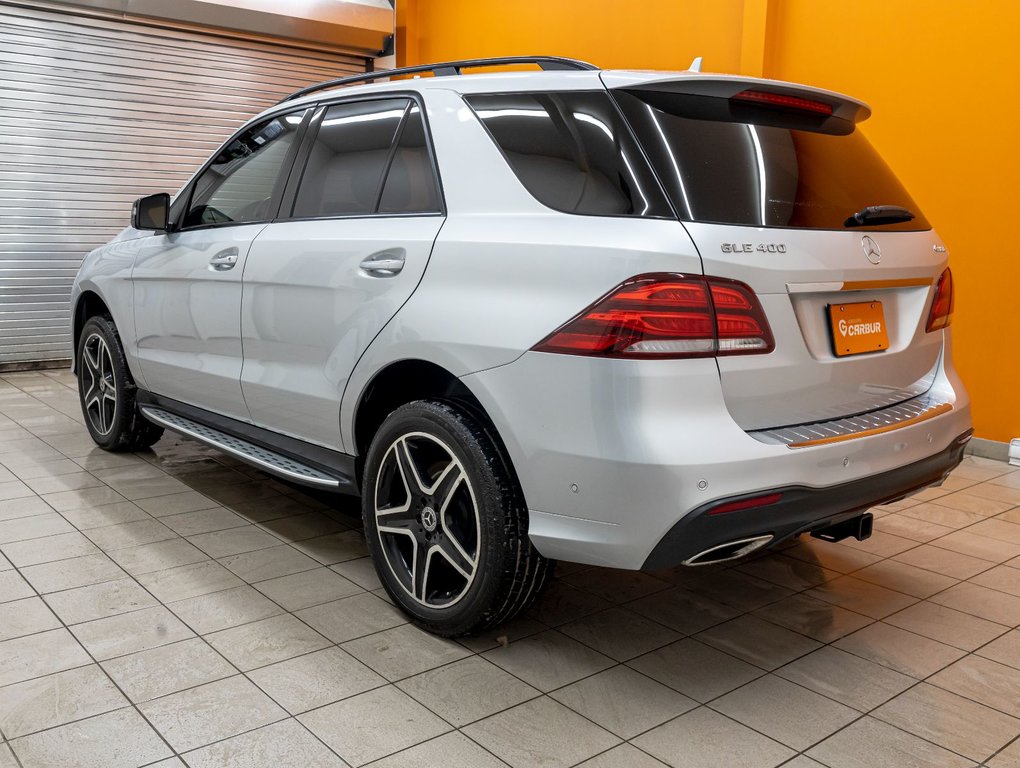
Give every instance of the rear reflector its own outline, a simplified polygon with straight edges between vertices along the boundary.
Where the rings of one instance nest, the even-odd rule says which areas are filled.
[[[951,270],[947,267],[940,277],[936,284],[931,308],[925,331],[930,332],[943,329],[950,325],[954,308],[954,294]]]
[[[772,493],[766,495],[739,500],[722,504],[712,508],[707,511],[706,515],[715,515],[755,508],[774,504],[780,501],[782,497],[782,493]]]
[[[811,112],[824,115],[833,115],[833,106],[827,103],[789,95],[759,90],[745,90],[731,97],[731,99],[756,103],[769,106]]]
[[[721,278],[664,273],[638,275],[625,282],[548,336],[533,348],[537,351],[590,356],[632,358],[681,358],[768,353],[774,350],[774,340],[760,303],[750,287],[740,282]]]

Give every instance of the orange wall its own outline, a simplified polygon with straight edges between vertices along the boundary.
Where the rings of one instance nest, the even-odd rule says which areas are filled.
[[[605,67],[683,69],[695,55],[705,56],[705,70],[762,75],[802,82],[850,93],[870,103],[875,114],[862,128],[892,165],[948,245],[955,279],[954,357],[971,394],[976,435],[1001,442],[1020,435],[1020,241],[1005,225],[1015,220],[1020,198],[1013,189],[1020,176],[1020,152],[1009,139],[1020,129],[1020,102],[1016,95],[1020,2],[1001,0],[961,3],[956,0],[931,0],[889,4],[889,0],[855,0],[852,4],[806,0],[651,0],[629,4],[600,0],[517,0],[501,3],[478,0],[398,0],[398,63],[407,64],[494,55],[551,54],[581,58]]]

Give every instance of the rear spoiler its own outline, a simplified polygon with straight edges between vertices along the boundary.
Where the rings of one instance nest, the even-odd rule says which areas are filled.
[[[842,134],[852,133],[856,124],[870,117],[871,110],[865,103],[836,92],[786,82],[722,74],[603,71],[600,78],[609,90],[623,90],[654,106],[675,113],[680,104],[685,116],[707,119],[776,124],[827,133]]]

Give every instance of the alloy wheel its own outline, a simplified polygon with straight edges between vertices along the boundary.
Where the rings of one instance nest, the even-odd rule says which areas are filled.
[[[84,378],[83,397],[84,408],[93,428],[101,435],[107,435],[113,428],[117,409],[117,387],[109,348],[103,337],[97,333],[93,333],[86,341],[83,348],[82,363],[82,374]]]
[[[462,464],[450,447],[434,436],[423,432],[411,432],[398,437],[388,448],[381,461],[374,491],[374,506],[376,525],[386,564],[405,592],[421,605],[434,609],[449,608],[463,598],[475,580],[480,549],[480,525],[478,505],[471,482]]]

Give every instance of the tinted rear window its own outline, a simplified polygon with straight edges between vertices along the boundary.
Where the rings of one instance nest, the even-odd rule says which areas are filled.
[[[912,221],[878,226],[854,227],[860,230],[925,230],[931,228],[914,201],[859,130],[843,136],[784,127],[772,109],[759,122],[704,118],[707,112],[717,117],[721,110],[705,108],[706,98],[656,94],[653,105],[629,92],[616,92],[616,98],[640,140],[682,220],[781,228],[844,229],[845,219],[867,206],[894,205],[908,209],[916,216]]]
[[[465,98],[503,153],[516,176],[532,195],[548,207],[568,213],[607,216],[673,216],[668,204],[619,112],[606,92],[577,91],[539,94],[522,93],[475,95]]]

